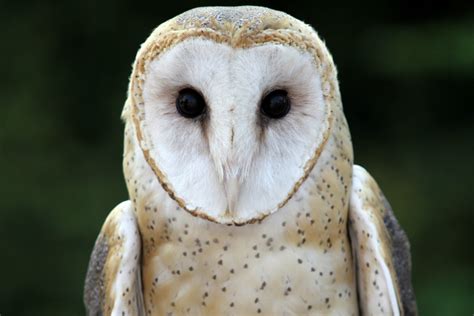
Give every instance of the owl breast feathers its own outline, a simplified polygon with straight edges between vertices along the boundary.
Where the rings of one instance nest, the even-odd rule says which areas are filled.
[[[311,27],[284,13],[260,7],[202,7],[183,13],[156,28],[138,51],[122,116],[125,122],[125,142],[123,165],[129,199],[112,210],[102,228],[92,254],[86,279],[84,298],[88,315],[371,315],[416,315],[416,306],[410,278],[411,264],[408,241],[383,194],[372,177],[361,167],[354,165],[351,139],[341,102],[335,65],[325,45]]]

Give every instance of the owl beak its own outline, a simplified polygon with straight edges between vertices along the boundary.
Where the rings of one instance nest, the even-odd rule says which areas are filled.
[[[232,214],[235,209],[237,200],[239,195],[240,187],[240,182],[238,178],[236,177],[230,177],[225,180],[224,185],[227,201],[227,212],[231,214]]]
[[[234,126],[232,117],[226,120],[217,120],[213,121],[214,124],[213,129],[216,133],[212,133],[209,142],[210,151],[218,178],[223,186],[225,197],[227,201],[226,212],[229,215],[236,211],[238,205],[241,188],[245,180],[247,170],[253,155],[249,154],[249,150],[244,147],[248,144],[242,141],[242,137],[238,138],[234,132]]]

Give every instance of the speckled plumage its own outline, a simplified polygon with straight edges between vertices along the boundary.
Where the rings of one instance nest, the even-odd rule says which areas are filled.
[[[124,169],[130,200],[119,205],[111,214],[104,225],[92,257],[87,279],[85,298],[89,314],[166,315],[303,315],[311,314],[356,315],[360,312],[369,315],[397,315],[417,313],[413,302],[410,309],[402,307],[414,296],[401,297],[400,292],[407,288],[411,291],[408,266],[408,278],[403,285],[398,282],[397,260],[390,236],[393,232],[386,228],[386,202],[370,175],[360,167],[354,167],[350,134],[342,109],[335,69],[331,56],[315,32],[307,25],[281,12],[255,7],[221,8],[195,8],[159,26],[142,46],[137,55],[123,116],[126,123],[125,134]],[[271,205],[263,211],[242,215],[228,211],[210,216],[206,209],[188,202],[175,188],[155,158],[156,149],[147,131],[151,126],[146,121],[146,103],[143,91],[151,63],[173,48],[191,38],[201,38],[242,50],[269,44],[287,46],[310,55],[319,76],[324,105],[321,132],[314,141],[314,146],[299,168],[301,173],[276,205]],[[400,248],[409,244],[403,239]]]

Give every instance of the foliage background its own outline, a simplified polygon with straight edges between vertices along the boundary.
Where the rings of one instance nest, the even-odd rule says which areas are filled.
[[[5,315],[83,315],[82,288],[89,255],[98,232],[107,214],[119,202],[128,198],[121,170],[122,135],[123,126],[119,118],[132,62],[139,45],[158,24],[189,8],[208,4],[200,1],[172,1],[165,5],[158,1],[8,1],[0,0],[0,196],[0,314]],[[344,105],[353,135],[356,162],[365,166],[379,182],[411,240],[413,256],[413,279],[421,315],[471,315],[474,311],[473,193],[474,159],[474,10],[470,1],[345,1],[301,1],[256,1],[252,3],[285,11],[313,25],[325,40],[338,66]],[[226,5],[243,3],[220,1]]]

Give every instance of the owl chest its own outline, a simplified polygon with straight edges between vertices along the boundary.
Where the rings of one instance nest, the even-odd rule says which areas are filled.
[[[351,253],[346,231],[346,214],[330,212],[325,203],[306,205],[295,200],[260,223],[238,227],[217,224],[192,216],[174,205],[155,213],[151,207],[142,214],[140,223],[143,242],[143,277],[144,297],[147,313],[159,315],[163,314],[242,315],[260,314],[283,315],[342,312],[349,314],[356,309],[355,292]]]

